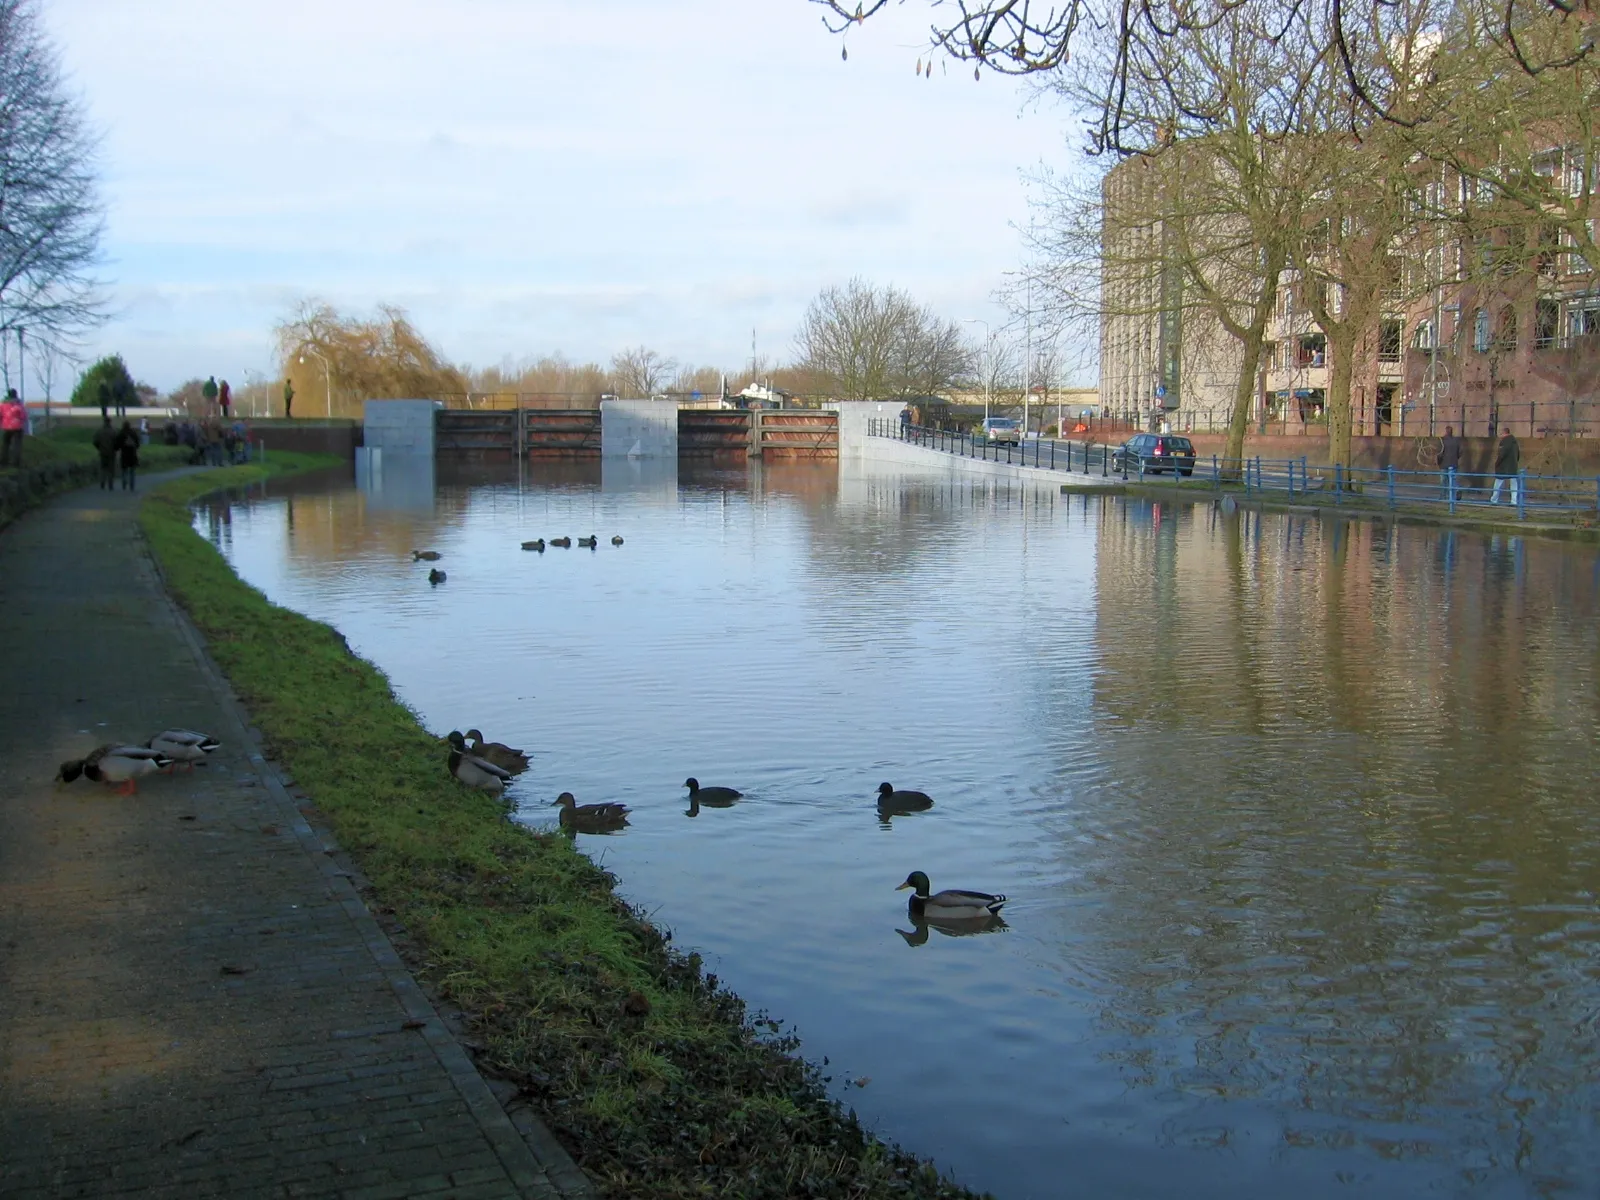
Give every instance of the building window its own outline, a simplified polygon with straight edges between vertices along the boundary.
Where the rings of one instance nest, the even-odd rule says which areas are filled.
[[[1536,301],[1534,317],[1534,343],[1536,348],[1550,348],[1556,344],[1559,325],[1559,303],[1553,299],[1541,298]]]
[[[1415,348],[1419,350],[1430,351],[1438,349],[1433,322],[1427,318],[1418,322],[1416,329],[1414,343]]]
[[[1394,363],[1400,361],[1403,342],[1403,322],[1398,319],[1385,319],[1380,322],[1378,344],[1378,358],[1380,362]]]
[[[1326,338],[1322,333],[1302,335],[1298,340],[1297,367],[1321,367],[1325,365]]]
[[[1579,338],[1600,335],[1600,293],[1572,298],[1568,305],[1568,318],[1567,327],[1568,337],[1574,341]]]
[[[1480,308],[1475,311],[1473,326],[1473,349],[1482,354],[1490,349],[1490,319],[1487,310]]]
[[[1516,348],[1518,337],[1516,311],[1512,305],[1506,304],[1499,310],[1495,327],[1495,349],[1503,351],[1511,351]]]

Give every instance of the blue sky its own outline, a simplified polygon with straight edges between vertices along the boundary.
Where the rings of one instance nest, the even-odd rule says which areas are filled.
[[[788,357],[799,316],[818,288],[857,276],[901,286],[950,317],[1000,317],[990,297],[1021,254],[1013,224],[1026,219],[1025,171],[1068,157],[1069,124],[1061,111],[1026,107],[1021,86],[950,63],[921,78],[927,7],[916,2],[850,32],[848,62],[806,0],[321,0],[140,0],[51,0],[42,15],[103,136],[106,267],[115,319],[89,338],[90,354],[120,350],[137,377],[165,388],[206,373],[237,379],[273,369],[272,325],[308,296],[356,310],[397,302],[450,360],[483,366],[551,352],[604,361],[621,346],[645,344],[684,361],[730,366],[748,359],[752,326],[762,355]]]

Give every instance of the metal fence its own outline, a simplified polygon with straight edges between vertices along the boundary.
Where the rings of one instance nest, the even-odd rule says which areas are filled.
[[[1483,515],[1514,511],[1518,519],[1600,519],[1600,477],[1548,476],[1523,470],[1511,477],[1453,470],[1407,471],[1392,466],[1371,468],[1314,465],[1306,457],[1279,459],[1257,457],[1229,460],[1215,455],[1196,459],[1191,469],[1174,464],[1157,468],[1135,455],[1124,457],[1112,445],[1031,438],[1018,443],[998,442],[969,432],[931,429],[890,420],[869,421],[869,436],[885,437],[960,457],[1121,480],[1167,479],[1189,489],[1217,490],[1226,485],[1242,488],[1246,495],[1277,493],[1292,499],[1353,506],[1410,507],[1452,513],[1471,510]]]

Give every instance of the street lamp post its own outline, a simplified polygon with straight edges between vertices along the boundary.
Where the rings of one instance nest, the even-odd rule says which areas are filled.
[[[984,430],[986,437],[988,433],[988,422],[990,414],[990,377],[992,373],[992,335],[989,324],[986,320],[975,318],[964,319],[963,323],[976,323],[983,324],[985,328],[985,342],[984,346],[985,374],[984,382],[985,404],[984,418],[985,422]]]
[[[302,346],[303,353],[299,356],[299,362],[303,364],[306,360],[304,355],[308,353],[315,357],[321,362],[325,369],[327,416],[331,420],[331,369],[327,359],[313,347],[309,345]]]

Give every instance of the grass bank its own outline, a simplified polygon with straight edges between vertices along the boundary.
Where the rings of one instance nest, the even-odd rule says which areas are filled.
[[[351,653],[336,630],[274,605],[236,577],[222,556],[192,529],[188,504],[201,494],[307,465],[286,453],[261,466],[233,468],[172,481],[144,501],[140,521],[173,593],[187,609],[268,743],[269,754],[286,765],[371,883],[373,904],[396,917],[420,952],[413,966],[430,986],[469,1015],[482,1067],[515,1082],[574,1157],[612,1195],[620,1197],[971,1197],[929,1165],[870,1136],[826,1095],[823,1079],[773,1023],[752,1019],[742,1002],[614,893],[614,880],[559,835],[536,834],[509,821],[499,801],[459,785],[448,773],[441,744],[394,695],[384,674]]]
[[[54,494],[94,483],[98,481],[98,455],[92,444],[93,429],[62,427],[45,434],[24,438],[22,444],[23,467],[0,467],[0,528]],[[151,444],[140,449],[140,471],[157,471],[169,469],[186,463],[189,452],[186,448]]]

